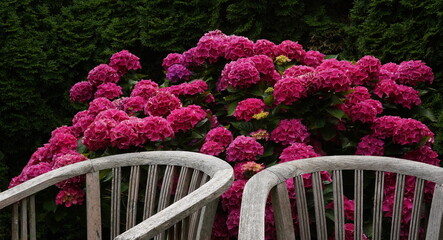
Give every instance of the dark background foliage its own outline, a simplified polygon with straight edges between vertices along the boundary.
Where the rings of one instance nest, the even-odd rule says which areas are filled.
[[[355,61],[365,55],[374,55],[384,63],[416,59],[422,60],[435,70],[436,80],[433,86],[434,90],[422,97],[426,107],[432,108],[438,122],[427,122],[437,135],[435,149],[443,154],[443,116],[442,112],[443,20],[443,2],[439,0],[350,0],[287,0],[277,1],[191,0],[187,1],[167,0],[133,0],[129,1],[91,0],[1,0],[0,5],[0,172],[0,189],[6,189],[10,179],[18,174],[34,151],[48,141],[51,131],[61,125],[69,125],[72,117],[80,107],[69,102],[68,91],[75,82],[85,80],[89,70],[101,63],[106,62],[113,53],[126,49],[140,57],[143,65],[142,72],[155,81],[163,76],[161,61],[168,53],[184,51],[194,46],[205,32],[218,28],[227,34],[243,35],[253,40],[267,39],[277,43],[287,39],[298,41],[307,49],[313,49],[328,54],[338,54],[342,58]],[[7,229],[7,224],[0,224]]]

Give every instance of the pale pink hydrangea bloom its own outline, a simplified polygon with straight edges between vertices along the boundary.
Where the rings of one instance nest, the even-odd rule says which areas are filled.
[[[90,83],[95,86],[96,86],[100,85],[104,83],[108,83],[112,82],[113,83],[117,83],[120,79],[120,77],[115,69],[106,64],[100,64],[91,70],[88,74],[87,78]]]
[[[166,79],[172,81],[170,82],[175,83],[183,81],[187,81],[189,80],[191,75],[192,75],[192,72],[184,66],[180,64],[174,64],[167,69],[166,75]]]
[[[245,136],[238,136],[231,142],[226,151],[226,161],[230,162],[247,161],[255,161],[258,155],[262,155],[264,151],[264,147],[253,138]]]
[[[137,130],[142,136],[144,138],[150,141],[155,141],[164,140],[168,138],[174,138],[174,132],[169,121],[161,117],[153,116],[148,116],[150,117],[143,118],[143,122],[142,122],[141,126],[139,126]]]
[[[84,133],[84,137],[81,142],[91,151],[95,151],[106,148],[110,146],[110,133],[111,129],[115,127],[116,121],[109,119],[101,119],[103,120],[98,120],[91,123],[85,131]]]
[[[401,63],[398,67],[398,73],[399,75],[398,82],[404,84],[412,86],[416,86],[418,83],[422,82],[426,82],[430,84],[432,84],[432,83],[434,79],[434,75],[431,68],[427,66],[426,65],[425,63],[419,60],[412,60],[410,61],[405,61]]]
[[[301,65],[294,65],[284,71],[283,76],[283,78],[290,77],[295,78],[299,76],[303,75],[307,73],[314,72],[315,69],[313,67]]]
[[[274,43],[268,40],[264,39],[261,39],[256,41],[253,48],[255,56],[256,55],[265,55],[273,59],[277,56],[278,52],[277,47]]]
[[[285,77],[280,80],[274,85],[274,96],[276,104],[281,104],[290,105],[298,100],[307,96],[307,90],[305,86],[305,79],[300,77],[292,78],[294,77]]]
[[[89,101],[93,96],[95,90],[93,85],[87,81],[82,81],[75,84],[74,84],[70,90],[70,100],[73,102],[80,102],[85,103]]]
[[[190,105],[190,106],[179,108],[174,110],[167,116],[167,120],[170,122],[174,132],[179,132],[177,131],[181,130],[185,132],[192,128],[206,117],[206,112],[198,106],[194,105]]]
[[[120,96],[123,94],[122,89],[123,88],[114,83],[105,83],[98,86],[96,91],[94,95],[94,98],[98,98],[103,97],[111,100]]]
[[[150,98],[147,102],[145,106],[144,111],[146,115],[159,116],[167,116],[172,111],[181,107],[182,106],[179,98],[178,98],[174,95],[166,91],[159,91],[156,95]]]
[[[229,130],[224,127],[218,127],[214,128],[209,131],[208,132],[205,138],[205,141],[211,141],[219,143],[224,147],[225,147],[230,144],[233,140],[233,136],[231,132]]]
[[[142,97],[138,96],[127,97],[123,104],[123,110],[127,113],[131,115],[135,114],[137,112],[143,112],[147,101]]]
[[[57,205],[61,205],[63,204],[67,207],[69,207],[73,205],[82,205],[84,201],[85,195],[84,191],[80,188],[68,188],[60,190],[56,197],[56,203]]]
[[[379,156],[383,156],[384,154],[384,141],[370,135],[366,135],[360,139],[360,141],[357,146],[357,149],[355,154],[360,155]]]
[[[245,37],[232,35],[227,37],[226,41],[226,45],[224,57],[229,60],[236,60],[240,58],[249,57],[253,56],[254,54],[254,50],[253,52],[254,45],[253,41],[252,41]]]
[[[99,97],[101,98],[97,98],[90,102],[88,109],[89,113],[96,116],[97,115],[102,111],[109,109],[116,109],[115,105],[108,99],[103,97]]]
[[[130,95],[131,97],[138,96],[142,97],[146,100],[147,100],[156,94],[158,90],[158,84],[150,80],[141,80],[135,85]]]
[[[265,104],[262,99],[253,98],[249,98],[239,102],[233,114],[233,116],[240,120],[250,121],[256,113],[257,114],[263,112],[265,108]]]
[[[377,117],[377,115],[382,113],[383,109],[381,102],[373,99],[368,99],[357,103],[350,106],[349,107],[345,112],[350,117],[352,121],[360,121],[364,123],[370,123],[374,121]]]
[[[121,76],[128,72],[128,70],[134,70],[141,69],[140,58],[135,55],[131,53],[127,50],[123,50],[121,51],[116,53],[111,56],[109,66],[113,67],[117,72],[120,76]]]
[[[206,154],[214,156],[218,156],[220,154],[225,151],[225,147],[220,143],[213,141],[205,141],[203,145],[202,145],[200,149],[200,153]]]
[[[306,126],[302,123],[300,119],[286,119],[280,121],[275,129],[271,133],[270,139],[276,143],[280,143],[284,145],[289,145],[293,143],[297,142],[301,143],[307,141],[309,138],[310,134]]]
[[[310,50],[304,54],[302,59],[301,60],[302,63],[306,65],[314,68],[320,65],[324,59],[325,55],[317,51]]]
[[[234,178],[237,179],[247,180],[248,179],[265,168],[265,165],[263,164],[257,163],[253,161],[249,161],[247,162],[241,162],[237,163],[234,167]]]
[[[306,53],[303,49],[302,44],[301,46],[298,42],[294,42],[290,40],[286,40],[282,42],[277,46],[278,51],[278,55],[283,55],[291,59],[294,59],[298,61],[301,61]]]
[[[169,53],[163,60],[162,65],[165,70],[166,70],[171,66],[175,64],[182,64],[183,62],[183,58],[182,54],[176,53]]]

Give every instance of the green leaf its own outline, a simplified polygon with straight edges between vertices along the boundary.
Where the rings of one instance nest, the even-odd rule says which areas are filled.
[[[328,141],[334,138],[337,134],[336,130],[331,127],[328,127],[321,129],[320,132],[322,136],[325,141]]]
[[[274,101],[274,99],[273,95],[269,95],[264,98],[264,103],[269,106],[273,106],[272,105]]]
[[[268,146],[270,147],[266,147],[263,155],[261,156],[264,157],[268,157],[273,155],[274,153],[274,147],[272,146]]]
[[[325,119],[321,118],[311,118],[309,122],[310,122],[309,127],[311,129],[317,129],[322,128],[324,127],[326,122]]]
[[[424,106],[420,106],[416,108],[416,110],[417,114],[418,114],[423,117],[425,117],[431,121],[433,122],[437,122],[437,120],[435,116],[431,110],[427,108],[422,107]]]
[[[341,110],[337,108],[329,108],[325,110],[332,116],[340,120],[345,116],[345,113]]]
[[[200,139],[204,138],[204,135],[195,131],[192,131],[191,136],[191,138],[196,139]]]
[[[231,122],[230,124],[235,128],[241,131],[250,132],[252,132],[254,129],[253,124],[249,122]]]
[[[338,57],[338,55],[327,55],[323,58],[326,59],[337,59]]]
[[[43,204],[43,208],[47,211],[51,212],[55,212],[57,208],[57,206],[54,200],[55,199],[49,199],[51,200],[46,200]]]
[[[227,116],[232,116],[238,104],[238,102],[232,102],[234,103],[230,103],[227,108]]]

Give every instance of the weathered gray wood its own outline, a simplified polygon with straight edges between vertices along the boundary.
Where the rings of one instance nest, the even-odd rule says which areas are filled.
[[[419,235],[420,221],[422,206],[423,197],[423,193],[425,181],[421,179],[416,179],[414,194],[413,207],[411,216],[410,227],[409,235],[408,240],[413,240],[418,239]]]
[[[219,199],[217,198],[210,203],[205,207],[202,210],[202,216],[200,219],[199,225],[199,229],[196,236],[196,239],[203,240],[210,240],[211,238],[212,229],[216,212],[217,210]],[[178,238],[173,238],[176,239],[180,239]]]
[[[21,240],[27,240],[28,238],[28,220],[27,211],[28,203],[27,205],[28,199],[29,198],[24,198],[26,199],[21,200],[21,218],[20,216],[21,222]]]
[[[131,228],[136,225],[137,209],[138,193],[140,177],[140,166],[132,166],[131,168],[130,175],[128,193],[128,199],[126,215],[126,230],[130,229]]]
[[[173,178],[175,171],[175,170],[174,166],[167,166],[165,171],[163,180],[162,182],[158,205],[158,212],[162,210],[168,206],[170,202],[172,185],[173,183]],[[165,236],[163,232],[155,236],[154,240],[161,240],[165,239]]]
[[[383,214],[382,209],[383,199],[384,181],[384,177],[385,173],[381,171],[376,171],[375,182],[374,198],[373,225],[373,239],[375,240],[379,240],[381,239],[382,229],[382,220]]]
[[[295,239],[293,223],[292,214],[287,187],[286,183],[282,182],[274,187],[271,191],[271,195],[272,205],[276,207],[274,207],[274,220],[275,222],[277,239],[282,240],[291,240]]]
[[[302,239],[310,240],[309,216],[308,213],[307,202],[303,178],[301,175],[294,177],[294,182],[296,193],[296,202],[299,224],[301,240]]]
[[[121,195],[121,169],[120,167],[118,168],[113,168],[112,171],[112,175],[111,196],[111,209],[110,230],[110,235],[111,239],[115,238],[120,232],[120,217]]]
[[[312,186],[314,197],[314,203],[315,215],[316,221],[317,239],[322,240],[326,240],[328,236],[327,237],[326,219],[324,201],[323,195],[322,184],[320,174],[320,172],[316,172],[312,173]]]
[[[14,205],[13,203],[12,220],[12,230],[11,228],[12,236],[12,240],[18,240],[19,238],[19,203],[15,203]]]
[[[344,240],[345,238],[345,231],[344,226],[345,222],[344,213],[343,187],[343,182],[342,171],[340,170],[334,170],[333,173],[333,188],[334,210],[334,219],[335,235],[335,239],[338,240]]]
[[[355,170],[355,175],[354,180],[355,178],[354,189],[354,203],[355,207],[354,212],[354,239],[360,239],[363,233],[363,188],[364,190],[363,181],[363,170]]]
[[[29,230],[30,240],[36,240],[36,221],[35,202],[35,195],[33,195],[29,197]]]
[[[197,211],[190,215],[188,229],[188,239],[195,239],[197,233],[197,229],[198,219],[200,215],[200,211]],[[189,190],[189,192],[191,192],[198,188],[205,181],[205,177],[203,173],[199,171],[200,172],[194,172],[195,174],[191,179],[191,184]],[[196,178],[193,177],[196,176]]]
[[[87,236],[88,240],[101,240],[102,236],[101,223],[101,214],[100,193],[100,189],[99,172],[94,172],[86,174],[86,197],[87,219]]]
[[[144,206],[144,212],[143,219],[145,219],[152,216],[155,212],[156,200],[156,193],[158,177],[158,165],[150,165],[148,168],[148,175],[147,177],[146,188]]]
[[[239,233],[239,240],[264,240],[264,216],[265,202],[270,190],[275,186],[290,178],[295,178],[295,183],[300,230],[301,239],[309,239],[310,236],[308,227],[304,227],[302,219],[305,217],[307,209],[303,203],[305,193],[302,178],[302,174],[324,171],[347,170],[359,170],[356,172],[363,170],[376,171],[376,179],[374,203],[374,239],[380,239],[382,210],[384,177],[384,172],[391,172],[398,175],[394,200],[394,205],[393,222],[391,239],[399,239],[399,235],[402,204],[403,203],[404,181],[404,176],[414,176],[427,181],[435,182],[437,185],[432,204],[427,233],[427,239],[439,239],[442,235],[441,231],[443,211],[443,169],[432,165],[407,160],[388,157],[368,156],[325,156],[298,160],[275,165],[258,173],[251,178],[246,185],[243,194],[243,200],[248,199],[247,203],[242,202],[241,211]],[[362,186],[363,182],[358,180],[362,175],[358,174],[356,184]],[[361,199],[362,194],[361,190],[357,189],[358,194],[357,199]],[[337,187],[333,187],[334,191],[341,188]],[[357,239],[361,238],[357,232]]]

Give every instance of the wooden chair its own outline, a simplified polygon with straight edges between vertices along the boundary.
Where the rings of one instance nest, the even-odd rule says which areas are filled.
[[[380,233],[384,230],[389,234],[391,239],[406,239],[400,236],[400,229],[404,191],[405,176],[416,176],[416,181],[412,213],[410,224],[409,239],[424,239],[423,235],[419,237],[419,223],[427,224],[426,239],[443,239],[442,232],[443,200],[443,169],[439,167],[417,162],[401,159],[386,157],[362,156],[326,156],[287,162],[273,166],[258,173],[249,180],[245,187],[242,199],[239,233],[239,240],[260,240],[265,239],[265,208],[269,192],[270,194],[274,214],[277,239],[296,239],[291,212],[291,207],[286,183],[286,179],[294,179],[296,206],[299,224],[300,239],[311,239],[311,234],[316,235],[318,239],[327,239],[327,234],[323,186],[320,177],[319,171],[330,171],[332,178],[332,186],[334,206],[332,221],[329,225],[335,232],[335,239],[345,239],[343,198],[344,186],[351,186],[354,196],[354,239],[362,239],[363,228],[368,231],[371,239],[390,239]],[[385,172],[396,173],[395,192],[391,229],[382,229],[383,210],[382,209]],[[424,221],[423,192],[425,181],[435,182],[435,186],[430,213]],[[305,190],[302,175],[306,173],[312,173],[312,192]],[[363,182],[368,174],[375,179],[372,186],[374,191],[364,191],[363,186],[367,185],[369,181]],[[312,196],[315,210],[313,215],[308,212],[307,195]],[[367,210],[373,213],[373,220],[364,218],[363,213]],[[364,228],[363,221],[372,223],[372,227]],[[368,196],[372,196],[372,201],[367,200]],[[350,176],[351,180],[342,177]],[[316,226],[310,229],[309,224]],[[366,174],[364,179],[362,174]]]
[[[200,239],[210,239],[211,231],[219,196],[232,185],[233,171],[230,165],[224,161],[212,156],[189,152],[179,151],[153,151],[109,156],[85,161],[59,168],[39,176],[4,192],[0,193],[0,209],[13,204],[13,239],[36,239],[35,200],[35,194],[63,180],[86,174],[87,239],[102,239],[101,199],[100,193],[110,192],[111,209],[110,232],[111,239]],[[112,175],[109,191],[100,190],[99,173]],[[122,179],[128,180],[128,192],[122,190]],[[125,230],[120,232],[120,225]]]

